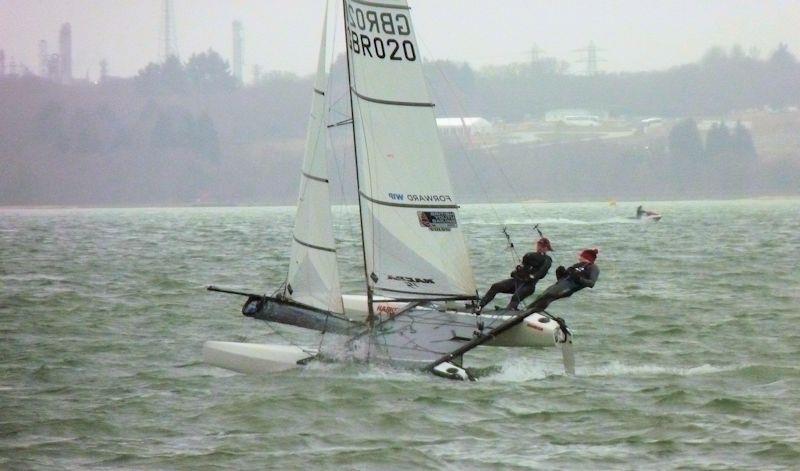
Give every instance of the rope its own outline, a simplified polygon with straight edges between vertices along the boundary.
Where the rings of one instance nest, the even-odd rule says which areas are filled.
[[[467,128],[463,117],[466,116],[465,107],[456,90],[452,82],[441,67],[436,63],[428,63],[433,65],[435,69],[443,79],[449,93],[456,104],[457,110],[464,132],[464,139],[471,147],[475,147]],[[462,153],[466,156],[466,160],[476,182],[477,182],[481,192],[492,210],[495,220],[498,224],[502,223],[494,203],[489,200],[485,185],[480,176],[473,165],[471,154],[458,135],[456,140]],[[489,149],[485,149],[495,167],[499,170],[504,181],[511,190],[514,197],[517,201],[521,201],[521,196],[513,182],[508,176],[502,165],[499,165],[496,153]],[[515,263],[519,260],[519,256],[514,249],[512,240],[505,226],[503,232],[509,245]],[[521,204],[523,212],[531,220],[535,219],[524,204]],[[427,44],[418,33],[417,37],[420,43],[429,51],[431,51]]]

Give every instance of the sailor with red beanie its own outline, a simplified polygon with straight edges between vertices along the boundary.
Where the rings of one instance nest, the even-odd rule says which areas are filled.
[[[600,271],[595,263],[599,251],[596,249],[584,249],[578,255],[578,263],[566,268],[559,266],[556,271],[557,282],[551,286],[538,298],[532,303],[531,308],[540,311],[545,309],[552,301],[570,296],[576,292],[588,287],[593,288],[599,276]]]

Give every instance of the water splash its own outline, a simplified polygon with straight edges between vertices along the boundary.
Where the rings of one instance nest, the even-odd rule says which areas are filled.
[[[746,367],[742,365],[716,366],[705,364],[697,366],[687,366],[683,367],[677,366],[647,365],[629,365],[618,362],[612,362],[607,365],[587,368],[579,368],[578,372],[578,376],[657,376],[665,375],[676,376],[689,376],[710,374],[733,371]]]
[[[480,378],[481,381],[502,382],[523,382],[535,380],[542,380],[548,377],[564,375],[563,366],[559,364],[548,364],[532,361],[527,358],[509,358],[502,363],[499,372],[490,375],[485,378]]]

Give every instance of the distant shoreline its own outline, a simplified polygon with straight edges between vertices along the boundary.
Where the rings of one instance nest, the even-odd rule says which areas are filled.
[[[715,202],[738,201],[761,201],[800,200],[800,194],[792,195],[770,195],[735,198],[668,199],[629,199],[623,200],[601,199],[571,200],[544,200],[538,199],[518,201],[494,201],[490,202],[470,201],[461,203],[462,206],[520,204],[524,205],[545,204],[605,203],[611,206],[623,204],[650,204],[684,202]],[[169,204],[161,205],[63,205],[0,205],[0,211],[17,210],[54,210],[77,209],[191,209],[214,208],[291,208],[297,206],[293,204],[261,203],[257,204],[233,204],[173,205]],[[342,204],[333,204],[333,206],[356,206],[356,202]]]

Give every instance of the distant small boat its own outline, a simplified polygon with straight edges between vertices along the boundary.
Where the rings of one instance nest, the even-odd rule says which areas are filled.
[[[641,219],[652,221],[656,222],[661,220],[662,216],[660,213],[649,211],[647,211],[643,216]]]
[[[641,220],[647,222],[649,221],[654,222],[660,221],[662,217],[660,213],[652,211],[643,210],[642,205],[638,206],[636,211],[636,215],[633,219]]]

